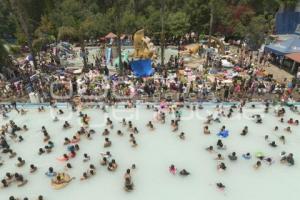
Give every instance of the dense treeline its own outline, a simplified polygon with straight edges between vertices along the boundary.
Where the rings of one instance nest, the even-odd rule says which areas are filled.
[[[260,43],[264,35],[274,30],[274,17],[281,4],[288,8],[292,8],[298,0],[150,0],[62,0],[58,1],[54,0],[0,0],[0,36],[2,39],[9,40],[16,38],[18,44],[26,44],[32,49],[32,53],[41,49],[44,44],[57,40],[64,40],[83,41],[84,39],[97,38],[110,32],[131,34],[138,29],[144,28],[147,35],[159,38],[161,27],[161,14],[162,2],[165,5],[163,14],[165,23],[165,31],[166,37],[179,37],[191,31],[201,34],[208,34],[209,30],[210,13],[213,12],[213,34],[235,37],[246,38],[254,43]]]

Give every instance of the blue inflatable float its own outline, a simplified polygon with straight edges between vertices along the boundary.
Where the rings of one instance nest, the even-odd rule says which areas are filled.
[[[226,138],[230,135],[229,134],[228,130],[223,130],[225,131],[221,131],[217,134],[219,137]]]

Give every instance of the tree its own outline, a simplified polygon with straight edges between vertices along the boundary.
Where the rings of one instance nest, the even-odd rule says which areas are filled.
[[[190,26],[188,17],[185,12],[179,11],[174,13],[169,13],[167,17],[166,23],[167,29],[170,35],[172,35],[176,37],[184,35],[189,29]]]
[[[36,68],[37,66],[35,57],[35,53],[32,45],[33,39],[33,31],[32,31],[29,23],[29,19],[25,9],[22,8],[21,1],[17,0],[9,0],[12,8],[16,17],[17,18],[22,30],[24,33],[26,37],[28,46],[31,54],[33,58],[33,67]]]

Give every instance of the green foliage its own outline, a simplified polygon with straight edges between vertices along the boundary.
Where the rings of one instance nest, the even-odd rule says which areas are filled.
[[[20,46],[16,45],[11,45],[9,49],[10,53],[15,54],[13,55],[20,54],[21,53],[21,49]]]
[[[71,40],[75,41],[73,40],[78,40],[78,32],[75,28],[68,26],[70,27],[66,26],[63,26],[59,28],[58,33],[58,40],[63,40],[67,41]]]
[[[184,35],[188,30],[190,25],[189,24],[189,20],[188,16],[183,12],[179,11],[175,13],[170,13],[168,14],[166,23],[167,29],[170,35],[176,36],[176,37]]]
[[[0,37],[3,38],[4,34],[16,36],[19,44],[27,44],[29,36],[32,36],[32,42],[35,50],[37,50],[46,43],[56,40],[71,40],[76,41],[103,36],[110,32],[132,34],[139,29],[144,28],[148,36],[159,36],[161,29],[161,16],[162,0],[62,0],[58,1],[52,0],[2,0],[0,3],[0,21],[6,23],[0,23]],[[261,33],[252,33],[256,31],[271,32],[274,26],[274,15],[280,6],[291,8],[296,5],[297,0],[184,0],[164,0],[165,4],[165,12],[163,13],[165,20],[165,31],[168,36],[181,36],[190,31],[201,33],[208,34],[209,30],[210,13],[213,12],[214,16],[213,25],[213,33],[229,36],[245,37],[255,39],[260,38]],[[25,24],[29,34],[25,34],[24,25],[17,16],[18,13],[12,11],[12,2],[17,3],[22,12]]]

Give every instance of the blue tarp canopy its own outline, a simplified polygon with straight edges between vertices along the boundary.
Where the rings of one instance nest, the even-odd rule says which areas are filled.
[[[135,76],[140,77],[144,77],[151,76],[154,72],[154,71],[151,64],[151,59],[146,59],[144,60],[139,60],[131,61],[130,64],[132,70]]]
[[[273,53],[277,55],[283,56],[283,55],[291,53],[295,53],[300,52],[300,39],[296,38],[292,39],[291,39],[284,41],[275,43],[271,43],[271,44],[265,46],[264,51],[268,53]]]

